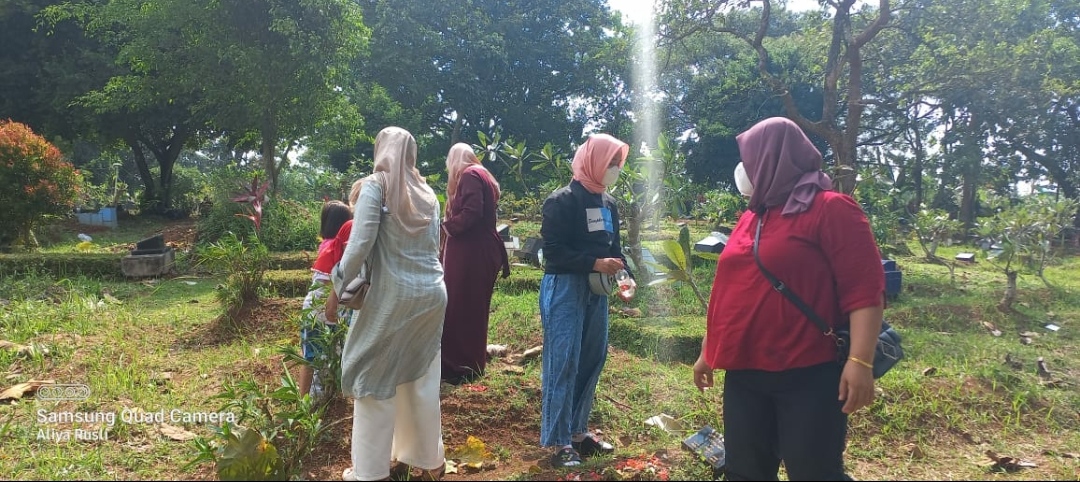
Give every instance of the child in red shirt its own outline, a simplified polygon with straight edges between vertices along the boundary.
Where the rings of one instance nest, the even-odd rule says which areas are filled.
[[[348,206],[339,201],[330,201],[324,205],[320,218],[320,235],[323,239],[312,269],[312,289],[307,293],[303,305],[304,314],[301,330],[301,342],[304,358],[309,362],[314,362],[317,358],[326,356],[314,341],[318,337],[322,336],[337,328],[338,319],[346,314],[339,308],[336,295],[332,289],[326,289],[330,282],[330,271],[343,255],[345,243],[351,230],[352,212]],[[301,367],[298,383],[301,395],[310,393],[314,384],[316,393],[321,391],[321,385],[316,379],[314,368],[308,363]],[[341,239],[344,231],[344,241]]]

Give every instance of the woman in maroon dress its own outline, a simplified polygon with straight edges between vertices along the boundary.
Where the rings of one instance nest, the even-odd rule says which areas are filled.
[[[443,226],[446,237],[442,258],[448,300],[442,338],[442,380],[456,385],[482,376],[487,360],[487,339],[490,304],[495,282],[501,269],[504,278],[509,276],[509,264],[503,242],[496,230],[497,215],[496,209],[500,193],[499,185],[490,172],[485,169],[468,144],[458,143],[451,148],[446,161],[448,176],[446,214]]]

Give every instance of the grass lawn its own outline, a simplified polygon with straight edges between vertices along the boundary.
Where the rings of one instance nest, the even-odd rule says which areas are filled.
[[[192,269],[181,257],[179,274],[160,280],[110,282],[84,278],[59,279],[39,272],[0,279],[0,338],[31,349],[0,348],[0,391],[32,379],[87,385],[91,394],[83,401],[44,401],[32,395],[0,402],[0,474],[9,479],[215,479],[211,466],[184,467],[197,453],[187,434],[209,436],[209,424],[183,419],[184,414],[217,413],[223,402],[214,398],[228,382],[250,379],[272,389],[279,386],[284,364],[278,347],[296,345],[301,296],[267,295],[238,331],[218,321],[221,309],[214,297],[221,278]],[[849,470],[856,479],[928,479],[1080,480],[1080,259],[1070,256],[1045,272],[1052,288],[1033,275],[1020,277],[1018,313],[1004,314],[994,308],[1004,289],[1004,275],[980,255],[978,263],[959,267],[953,284],[945,268],[910,257],[896,258],[903,275],[903,292],[885,314],[904,337],[907,359],[878,383],[879,395],[873,406],[852,416],[847,455]],[[614,457],[591,461],[575,470],[553,471],[546,463],[548,452],[539,448],[540,368],[537,360],[520,364],[494,359],[487,376],[473,385],[443,388],[443,435],[450,453],[465,446],[470,435],[482,440],[490,454],[483,470],[448,474],[445,480],[621,480],[696,480],[710,476],[706,466],[679,449],[684,434],[670,434],[643,422],[661,412],[677,419],[685,428],[721,427],[720,389],[701,394],[692,386],[690,365],[704,329],[704,313],[688,286],[669,284],[640,290],[631,312],[613,311],[609,359],[599,384],[593,422],[618,447]],[[509,279],[499,280],[492,305],[490,343],[506,344],[514,355],[542,343],[537,297],[540,271],[516,265]],[[331,402],[323,422],[337,422],[304,464],[304,479],[337,479],[348,464],[351,405],[339,398]],[[124,253],[135,240],[162,230],[161,224],[123,219],[120,230],[94,233],[95,251]],[[74,229],[58,229],[44,252],[74,252]],[[116,420],[50,421],[50,413],[115,414]],[[55,434],[75,429],[108,434],[108,440],[54,440]],[[1029,462],[1023,467],[991,467],[988,452]],[[701,262],[695,277],[706,293],[711,282],[713,263]],[[675,236],[675,227],[665,224],[663,231],[646,232],[646,246]],[[184,239],[187,224],[171,223],[166,239]],[[536,224],[517,223],[514,236],[535,235]],[[1037,361],[1041,358],[1051,375],[1040,377]],[[960,248],[952,247],[939,252],[950,259]],[[695,226],[694,237],[703,237],[706,230]],[[1049,322],[1061,327],[1057,332],[1044,328]]]

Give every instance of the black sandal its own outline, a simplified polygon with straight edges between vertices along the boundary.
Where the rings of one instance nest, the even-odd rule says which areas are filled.
[[[562,448],[554,454],[551,459],[551,465],[555,468],[562,468],[578,466],[583,462],[578,452],[573,448]]]
[[[588,435],[580,442],[573,442],[572,444],[573,448],[579,452],[582,457],[590,457],[598,455],[608,455],[614,453],[614,448],[611,444],[601,441],[592,435]]]

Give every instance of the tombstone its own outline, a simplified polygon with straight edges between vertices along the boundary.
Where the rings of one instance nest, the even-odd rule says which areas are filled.
[[[729,240],[728,236],[719,232],[712,232],[709,236],[697,242],[694,246],[694,251],[712,253],[717,254],[721,253]]]
[[[175,251],[166,245],[162,233],[142,240],[136,243],[136,248],[120,260],[123,274],[128,277],[152,277],[164,275],[172,269],[175,259]]]
[[[653,278],[666,274],[657,270],[656,267],[659,263],[649,249],[645,247],[641,247],[641,259],[644,265],[645,264],[644,268]]]
[[[898,269],[895,261],[883,259],[881,261],[884,272],[885,282],[885,294],[887,299],[893,300],[897,299],[901,291],[902,283],[902,273]]]
[[[540,238],[527,238],[522,248],[514,251],[514,256],[522,260],[539,267],[541,266],[541,253],[543,246],[543,240]]]
[[[497,226],[497,231],[503,242],[511,242],[512,238],[509,231],[510,226],[506,224],[501,224]]]

